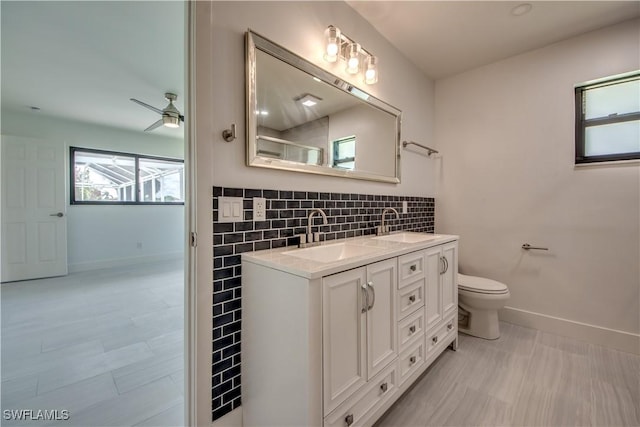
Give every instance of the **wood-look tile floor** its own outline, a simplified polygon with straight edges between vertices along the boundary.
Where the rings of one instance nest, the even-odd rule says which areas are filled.
[[[640,357],[630,354],[523,327],[501,322],[501,337],[493,342],[460,334],[458,351],[446,350],[415,384],[377,423],[375,427],[457,426],[640,426]]]
[[[183,426],[184,399],[183,394],[184,293],[183,262],[177,261],[157,263],[71,274],[65,277],[44,279],[3,284],[0,290],[1,310],[1,389],[2,425],[127,426]],[[17,422],[4,419],[4,410],[69,410],[69,420],[56,422],[36,421]]]

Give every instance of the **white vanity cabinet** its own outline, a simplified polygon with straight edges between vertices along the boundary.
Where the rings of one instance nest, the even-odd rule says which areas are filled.
[[[394,244],[377,241],[370,237],[349,242],[381,249],[365,256],[326,264],[296,259],[283,249],[243,254],[242,339],[242,392],[243,422],[245,426],[368,426],[374,423],[424,371],[448,345],[457,343],[457,236],[438,236],[429,242]]]
[[[323,359],[324,414],[327,415],[381,371],[397,357],[396,322],[396,300],[397,263],[395,258],[322,278],[322,298]]]

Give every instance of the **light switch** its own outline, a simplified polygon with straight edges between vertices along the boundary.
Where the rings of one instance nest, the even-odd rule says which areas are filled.
[[[218,222],[222,223],[235,222],[240,222],[244,221],[243,198],[239,197],[218,197]]]

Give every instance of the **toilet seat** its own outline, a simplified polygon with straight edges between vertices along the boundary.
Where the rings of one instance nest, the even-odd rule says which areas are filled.
[[[458,286],[459,290],[482,294],[491,294],[500,295],[509,293],[507,286],[502,283],[489,279],[481,277],[464,275],[459,273],[458,276]]]

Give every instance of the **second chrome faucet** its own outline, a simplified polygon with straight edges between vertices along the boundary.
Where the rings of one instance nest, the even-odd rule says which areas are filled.
[[[299,234],[300,240],[299,246],[300,248],[316,245],[320,243],[320,232],[313,233],[312,230],[313,222],[312,220],[315,214],[319,213],[322,217],[324,226],[328,224],[327,216],[323,210],[317,208],[312,210],[309,214],[307,221],[307,234]]]
[[[381,217],[381,225],[377,227],[376,232],[377,235],[384,235],[389,234],[390,231],[389,226],[385,226],[385,215],[389,212],[394,212],[396,216],[396,220],[397,219],[401,218],[398,212],[395,208],[390,207],[386,207],[388,208],[383,209]]]

